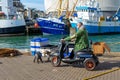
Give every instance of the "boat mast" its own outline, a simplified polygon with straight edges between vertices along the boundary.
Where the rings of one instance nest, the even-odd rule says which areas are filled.
[[[76,0],[76,2],[75,3],[69,16],[73,16],[72,15],[77,4],[78,0]]]
[[[59,4],[58,13],[58,19],[60,17],[61,13],[62,1],[63,0],[59,0]]]
[[[66,13],[66,18],[70,17],[69,16],[69,0],[67,0],[67,4]]]

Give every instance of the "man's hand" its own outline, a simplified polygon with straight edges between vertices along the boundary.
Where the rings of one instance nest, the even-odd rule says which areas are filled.
[[[65,42],[65,40],[63,39],[59,40],[62,42]]]
[[[71,42],[74,42],[75,40],[76,39],[71,39]]]

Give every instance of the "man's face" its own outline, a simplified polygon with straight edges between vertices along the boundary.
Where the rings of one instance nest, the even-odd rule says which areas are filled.
[[[81,23],[78,23],[77,26],[77,28],[80,28],[82,26]]]

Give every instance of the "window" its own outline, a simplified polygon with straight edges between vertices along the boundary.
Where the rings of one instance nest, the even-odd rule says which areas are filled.
[[[2,7],[0,5],[0,11],[2,11]]]
[[[91,10],[91,12],[94,12],[94,10]]]

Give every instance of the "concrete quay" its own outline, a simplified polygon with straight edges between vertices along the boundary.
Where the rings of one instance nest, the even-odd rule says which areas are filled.
[[[38,63],[40,64],[34,63],[33,62],[33,56],[24,55],[13,57],[8,57],[0,58],[0,80],[120,80],[120,53],[111,53],[109,54],[104,54],[103,56],[99,56],[100,63],[96,68],[94,71],[87,71],[84,67],[83,65],[75,64],[70,65],[68,64],[62,63],[60,67],[53,67],[50,62],[44,62],[48,59],[45,57],[43,57],[43,59],[44,63]]]

